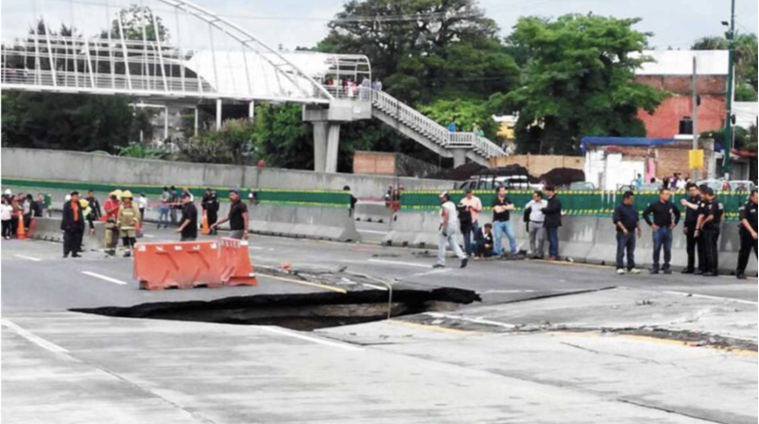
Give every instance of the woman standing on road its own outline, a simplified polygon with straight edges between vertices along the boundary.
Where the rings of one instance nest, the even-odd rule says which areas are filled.
[[[2,223],[2,237],[8,240],[11,238],[12,216],[13,209],[8,200],[4,196],[2,199],[2,203],[0,206],[0,219]]]

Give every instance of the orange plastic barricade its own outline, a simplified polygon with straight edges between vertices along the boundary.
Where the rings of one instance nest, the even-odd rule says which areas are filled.
[[[221,278],[225,285],[233,286],[244,285],[257,285],[257,281],[252,264],[250,260],[248,245],[248,241],[229,238],[222,238],[220,241],[220,255],[222,262],[222,267]]]
[[[134,250],[134,278],[139,281],[140,288],[150,290],[160,290],[168,288],[191,288],[201,284],[210,287],[218,287],[222,285],[222,280],[219,275],[222,265],[219,254],[218,241],[202,241],[200,242],[149,243],[137,243]]]

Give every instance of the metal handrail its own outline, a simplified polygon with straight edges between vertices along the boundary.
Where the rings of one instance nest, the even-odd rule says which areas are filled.
[[[383,91],[372,90],[372,103],[379,109],[402,122],[416,131],[424,134],[438,144],[446,148],[460,148],[471,149],[476,153],[486,158],[506,155],[503,149],[491,141],[472,132],[451,132],[446,128],[435,121],[427,117],[415,109],[401,102],[397,99]]]

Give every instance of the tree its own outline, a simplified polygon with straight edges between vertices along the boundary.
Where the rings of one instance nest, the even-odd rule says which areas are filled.
[[[57,149],[84,151],[101,150],[115,153],[118,146],[127,146],[131,140],[135,140],[140,128],[148,132],[151,128],[145,118],[137,118],[133,110],[129,107],[130,99],[124,96],[95,96],[91,95],[9,92],[2,95],[2,136],[4,145],[12,147],[23,147]]]
[[[532,17],[520,18],[509,40],[514,48],[524,50],[529,58],[523,69],[521,86],[507,95],[494,98],[506,110],[518,111],[519,117],[516,127],[518,147],[523,152],[540,153],[551,152],[562,154],[579,153],[579,139],[584,135],[645,136],[645,127],[637,117],[638,110],[642,109],[652,113],[666,95],[655,89],[634,82],[635,70],[650,59],[639,54],[646,48],[649,34],[636,31],[632,28],[639,20],[569,14],[554,20]]]
[[[251,162],[251,157],[254,152],[254,125],[246,120],[236,119],[225,121],[221,129],[203,132],[196,136],[190,138],[180,155],[180,159],[201,163],[215,163],[244,165]]]
[[[313,154],[313,139],[311,126],[303,122],[301,107],[297,105],[263,105],[256,106],[256,118],[253,136],[254,152],[264,158],[267,164],[271,166],[295,169],[313,169],[314,165]]]
[[[352,0],[345,4],[344,8],[329,25],[330,34],[316,46],[318,51],[364,54],[370,58],[374,78],[382,80],[385,89],[395,96],[410,103],[429,102],[441,97],[477,97],[485,99],[491,94],[509,89],[517,78],[518,70],[514,61],[506,52],[498,37],[498,28],[494,22],[486,17],[474,0],[366,0],[362,1]]]
[[[759,89],[757,82],[757,65],[758,61],[757,54],[757,35],[753,34],[737,33],[735,41],[735,54],[734,59],[735,63],[736,85],[736,101],[757,101],[756,94]],[[694,50],[727,50],[729,46],[727,38],[721,37],[703,37],[694,42],[691,48]],[[749,91],[749,87],[741,88],[741,85],[748,85],[753,89]]]

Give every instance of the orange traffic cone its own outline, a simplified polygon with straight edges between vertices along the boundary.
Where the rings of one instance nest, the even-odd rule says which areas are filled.
[[[202,217],[201,225],[202,227],[202,234],[205,235],[209,235],[210,233],[210,228],[208,223],[208,219],[206,211],[204,211]]]
[[[19,213],[18,218],[19,222],[18,223],[17,233],[17,237],[19,240],[26,239],[26,231],[25,231],[23,215]]]

